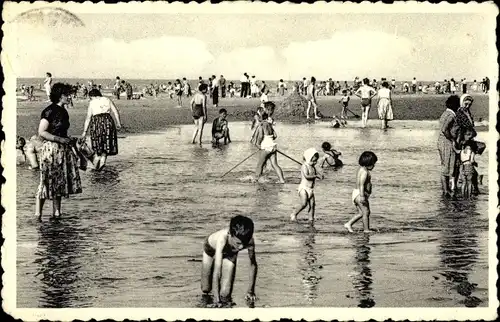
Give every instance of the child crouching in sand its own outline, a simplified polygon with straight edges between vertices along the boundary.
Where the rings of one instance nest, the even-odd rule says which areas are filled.
[[[310,224],[314,222],[315,206],[315,200],[314,191],[315,179],[324,179],[324,176],[317,173],[315,166],[319,158],[319,153],[314,148],[310,148],[304,152],[304,157],[303,155],[304,162],[301,169],[301,182],[298,188],[298,192],[300,199],[300,204],[292,214],[290,217],[291,221],[297,221],[297,215],[308,205],[309,220]]]
[[[357,172],[356,187],[353,191],[352,196],[352,201],[359,213],[357,214],[343,226],[350,232],[353,234],[352,225],[362,218],[364,230],[365,234],[371,232],[369,224],[370,209],[368,199],[372,192],[371,175],[370,171],[373,169],[378,159],[374,153],[370,151],[364,151],[359,158],[359,163],[360,167]]]
[[[328,142],[324,142],[322,145],[322,149],[325,155],[321,163],[321,167],[323,168],[325,164],[325,162],[328,166],[335,167],[340,167],[344,164],[343,163],[339,158],[340,154],[342,153],[334,149],[332,149],[331,144]]]
[[[201,284],[202,293],[209,294],[213,287],[214,302],[216,306],[220,306],[225,302],[231,302],[231,297],[235,275],[237,257],[239,252],[247,248],[250,261],[250,283],[245,298],[250,301],[255,301],[255,286],[257,271],[257,264],[255,254],[255,245],[253,237],[254,227],[253,221],[247,217],[238,215],[232,218],[228,228],[217,231],[206,238],[203,247],[203,254]]]
[[[223,108],[219,110],[219,117],[215,119],[214,120],[212,126],[212,143],[214,146],[219,144],[219,140],[224,138],[224,144],[230,143],[231,142],[230,138],[229,133],[228,121],[226,120],[227,114],[227,110]]]

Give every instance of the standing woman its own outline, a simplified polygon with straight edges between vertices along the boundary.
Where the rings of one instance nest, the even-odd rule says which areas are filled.
[[[44,141],[40,154],[40,183],[37,190],[36,197],[36,206],[35,215],[41,220],[43,206],[46,199],[53,199],[53,217],[57,218],[61,216],[61,202],[62,196],[69,197],[70,194],[82,193],[81,182],[76,157],[73,153],[71,146],[73,141],[67,134],[70,125],[68,112],[62,105],[67,104],[71,89],[69,85],[60,83],[55,83],[51,89],[50,98],[52,104],[42,111],[39,125],[38,134]]]
[[[44,81],[44,86],[46,93],[48,101],[49,102],[51,102],[50,93],[51,93],[52,83],[52,77],[51,73],[47,72],[46,75],[46,77]]]
[[[96,170],[101,170],[105,165],[107,156],[118,154],[117,129],[121,129],[121,123],[119,114],[117,109],[113,102],[108,97],[103,97],[98,89],[92,89],[89,93],[90,100],[86,119],[84,125],[83,137],[87,136],[87,131],[90,126],[90,132],[92,148],[96,155],[93,161],[94,166]],[[114,114],[117,126],[110,114],[111,111]]]
[[[457,155],[455,151],[456,139],[457,139],[456,132],[451,129],[454,128],[456,121],[456,113],[460,105],[460,100],[458,96],[452,95],[447,99],[446,104],[447,109],[442,114],[439,121],[440,125],[440,131],[437,144],[441,162],[441,182],[443,193],[443,195],[450,197],[454,195],[457,174],[455,166]]]
[[[203,84],[199,85],[199,92],[195,93],[191,101],[191,108],[192,116],[194,121],[195,127],[192,140],[192,144],[195,144],[195,140],[199,132],[199,141],[200,147],[202,144],[202,137],[204,125],[207,120],[207,97],[206,95],[208,88],[207,84]]]

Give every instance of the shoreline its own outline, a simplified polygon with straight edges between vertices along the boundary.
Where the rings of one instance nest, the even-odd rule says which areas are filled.
[[[188,99],[183,100],[183,108],[176,107],[176,102],[161,94],[157,99],[149,98],[138,100],[113,100],[119,111],[122,123],[125,128],[121,133],[140,133],[164,129],[172,125],[188,125],[193,124]],[[444,109],[444,105],[447,95],[439,96],[424,96],[398,95],[393,98],[394,120],[438,121]],[[217,117],[220,108],[225,108],[228,112],[228,122],[251,122],[254,112],[261,102],[257,99],[244,99],[237,97],[221,99],[218,107],[214,108],[210,99],[208,99],[206,130],[211,128],[211,122]],[[30,137],[35,134],[38,127],[41,111],[50,104],[44,100],[40,101],[17,101],[17,134],[24,137]],[[83,99],[74,100],[74,108],[68,109],[71,124],[69,134],[75,136],[80,135],[83,128],[89,100]],[[340,115],[341,107],[338,96],[332,97],[319,96],[317,100],[318,104],[318,110],[324,115],[323,122],[331,121],[333,115]],[[308,123],[304,115],[294,115],[281,107],[282,97],[269,97],[276,105],[275,117],[277,121],[290,124],[301,124]],[[473,114],[476,124],[481,119],[488,121],[489,115],[488,96],[484,95],[474,96]],[[369,115],[369,122],[379,122],[377,113],[376,100],[373,100]],[[349,109],[355,113],[361,115],[358,97],[352,99]],[[356,122],[361,119],[350,116],[346,122]]]

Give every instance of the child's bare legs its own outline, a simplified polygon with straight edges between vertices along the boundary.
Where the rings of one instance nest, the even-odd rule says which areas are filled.
[[[236,268],[236,263],[237,257],[235,256],[231,259],[223,258],[222,262],[222,266],[220,286],[220,298],[221,302],[227,302],[231,301],[231,297],[234,283]]]
[[[297,215],[304,209],[308,206],[309,202],[309,197],[306,191],[305,190],[301,190],[299,193],[300,200],[300,204],[296,207],[294,211],[290,216],[290,220],[292,221],[296,221],[297,219]]]
[[[45,199],[44,199],[37,197],[36,198],[35,211],[35,215],[40,221],[42,217],[42,213],[44,202],[45,204]]]
[[[266,163],[269,154],[270,153],[264,150],[262,150],[258,153],[259,157],[255,172],[255,180],[257,180],[261,177],[265,163]]]
[[[277,152],[273,152],[270,158],[270,161],[273,168],[276,172],[278,176],[280,183],[285,183],[285,182],[282,169],[281,168],[278,164],[277,159]]]
[[[61,196],[55,196],[53,200],[53,217],[55,218],[59,218],[61,215]]]
[[[354,232],[352,229],[352,225],[362,218],[363,222],[364,232],[371,232],[370,228],[369,227],[369,219],[370,213],[369,204],[367,200],[366,203],[360,203],[359,200],[359,196],[358,196],[355,201],[357,210],[358,210],[358,214],[356,215],[343,226],[350,232]]]
[[[363,127],[366,127],[367,125],[367,121],[370,108],[370,106],[365,106],[367,107],[363,107],[362,119],[362,123]]]
[[[213,257],[208,256],[204,251],[203,253],[202,265],[201,280],[201,289],[203,293],[207,294],[211,292],[212,288],[213,268],[213,264],[214,260]]]
[[[310,223],[312,224],[314,222],[315,214],[315,198],[314,194],[313,194],[309,201],[309,211],[308,209],[309,218],[308,218]]]
[[[203,118],[201,117],[199,118],[194,120],[195,128],[195,130],[193,134],[192,143],[195,144],[196,138],[199,133],[199,143],[201,146],[203,127],[204,127]]]
[[[309,113],[311,108],[312,102],[310,101],[308,101],[308,105],[307,109],[306,114],[307,119],[309,119]]]

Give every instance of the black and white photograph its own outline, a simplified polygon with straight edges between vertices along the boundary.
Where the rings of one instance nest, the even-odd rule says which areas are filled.
[[[499,10],[493,2],[477,3],[316,3],[310,4],[238,2],[212,4],[152,2],[117,3],[9,2],[2,3],[4,19],[1,60],[4,75],[2,164],[5,183],[2,187],[2,226],[3,310],[13,317],[27,321],[88,319],[243,320],[385,320],[494,320],[497,316],[497,238],[498,192],[496,116],[499,104],[496,21]]]

